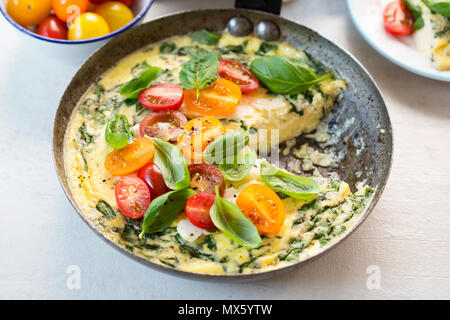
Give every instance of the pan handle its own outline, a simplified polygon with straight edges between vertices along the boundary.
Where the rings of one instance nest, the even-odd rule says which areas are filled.
[[[250,9],[263,11],[279,15],[281,10],[282,0],[235,0],[235,8]]]

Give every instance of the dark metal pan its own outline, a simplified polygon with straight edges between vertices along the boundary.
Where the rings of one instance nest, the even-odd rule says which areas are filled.
[[[103,239],[121,252],[146,265],[176,275],[207,280],[233,280],[256,279],[270,276],[290,270],[322,255],[336,245],[331,246],[312,258],[298,262],[283,268],[254,274],[224,275],[203,275],[176,270],[162,266],[136,256],[120,247],[106,238],[85,219],[76,203],[69,187],[63,161],[64,138],[70,117],[79,100],[95,79],[117,63],[122,58],[136,50],[154,42],[176,35],[180,35],[204,28],[219,31],[223,31],[231,18],[239,15],[248,18],[255,26],[261,21],[272,21],[277,25],[281,34],[281,39],[302,50],[307,52],[338,72],[348,82],[348,88],[332,114],[326,119],[337,136],[337,144],[331,147],[342,155],[342,159],[337,167],[322,173],[326,175],[333,170],[354,189],[356,181],[365,180],[367,184],[376,188],[373,198],[366,208],[358,225],[369,215],[380,197],[388,178],[392,160],[392,129],[387,109],[379,90],[371,77],[361,64],[349,53],[305,26],[269,13],[240,9],[221,9],[182,12],[157,19],[134,28],[116,37],[97,51],[82,65],[69,84],[62,97],[55,117],[53,139],[54,160],[59,178],[65,192],[74,207],[89,226]],[[347,119],[355,119],[351,126],[345,126]],[[301,143],[305,138],[299,137],[297,143]],[[347,238],[347,233],[338,243]],[[281,163],[289,160],[284,158]]]

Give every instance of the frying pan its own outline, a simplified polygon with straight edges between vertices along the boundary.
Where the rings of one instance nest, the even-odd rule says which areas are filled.
[[[169,15],[141,25],[121,34],[106,44],[87,59],[72,79],[61,98],[54,122],[53,141],[53,152],[56,169],[62,186],[71,203],[85,222],[104,240],[118,250],[132,258],[146,265],[168,273],[191,278],[223,281],[260,279],[291,270],[323,255],[345,239],[370,213],[380,197],[388,178],[392,161],[392,129],[387,109],[379,90],[372,78],[361,64],[350,54],[332,42],[324,38],[312,30],[295,22],[280,17],[276,14],[240,8],[241,9],[220,9],[189,11]],[[354,189],[357,182],[362,181],[375,188],[374,195],[362,213],[362,217],[354,228],[334,244],[313,257],[282,268],[253,274],[221,275],[206,275],[181,271],[157,264],[132,254],[111,241],[91,225],[81,212],[70,189],[63,161],[64,147],[64,138],[71,115],[82,96],[95,80],[125,56],[147,45],[175,35],[180,35],[204,28],[217,31],[223,31],[232,17],[246,17],[254,26],[263,21],[270,21],[277,25],[281,35],[280,40],[289,42],[293,46],[305,51],[339,73],[346,80],[348,87],[332,113],[324,119],[329,125],[335,144],[331,145],[317,145],[321,150],[337,152],[341,160],[335,168],[321,169],[323,175],[336,174]],[[275,7],[272,2],[263,1],[243,2],[248,7],[268,10],[278,14],[282,0],[277,0]],[[280,156],[282,166],[288,163],[294,158]],[[297,139],[297,147],[309,139],[302,136]],[[242,5],[242,1],[237,0],[237,5]]]

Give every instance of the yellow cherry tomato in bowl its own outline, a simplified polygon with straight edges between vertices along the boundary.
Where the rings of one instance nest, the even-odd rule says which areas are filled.
[[[86,12],[77,17],[70,26],[68,32],[68,40],[80,40],[94,38],[102,36],[108,34],[110,30],[108,25],[104,18],[97,14],[96,13]]]
[[[23,26],[33,26],[39,24],[49,16],[52,9],[51,0],[9,0],[7,3],[7,11],[10,16],[18,23]]]
[[[120,2],[116,1],[109,1],[100,5],[95,11],[98,14],[104,18],[110,27],[110,32],[121,28],[126,25],[133,20],[133,14],[131,10],[124,4]]]
[[[56,16],[61,20],[71,23],[74,19],[87,10],[88,4],[88,0],[52,0],[52,6]]]

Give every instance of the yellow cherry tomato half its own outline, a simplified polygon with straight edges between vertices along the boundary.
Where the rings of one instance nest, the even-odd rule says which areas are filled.
[[[108,24],[111,32],[112,31],[119,29],[126,25],[133,20],[133,14],[131,10],[124,4],[120,2],[116,1],[109,1],[100,5],[95,11],[98,14],[104,18]]]
[[[18,23],[23,26],[33,26],[39,24],[50,15],[51,9],[52,9],[51,0],[9,0],[7,3],[7,11],[10,16]]]
[[[104,164],[106,169],[114,176],[123,176],[135,172],[144,166],[152,160],[154,155],[154,145],[150,138],[143,137],[135,140],[130,144],[119,150],[115,150],[108,155]]]
[[[184,156],[190,163],[203,163],[203,152],[209,144],[210,144],[217,138],[225,133],[225,129],[221,123],[216,117],[210,116],[206,116],[193,119],[187,122],[183,127],[183,132],[179,135],[177,145],[181,149]]]
[[[231,115],[235,110],[239,103],[241,98],[241,90],[238,85],[226,79],[218,78],[211,87],[199,90],[199,97],[197,100],[197,89],[185,90],[185,106],[188,113],[198,113],[202,115],[223,116]]]
[[[236,200],[236,204],[241,210],[247,218],[248,218],[253,222],[260,234],[273,234],[279,232],[285,220],[286,215],[283,203],[277,194],[267,186],[260,184],[251,184],[243,189]]]
[[[68,30],[68,40],[80,40],[94,38],[102,36],[107,34],[110,32],[109,27],[105,19],[96,13],[86,12],[77,17],[70,26]]]
[[[71,23],[77,17],[82,13],[86,12],[88,5],[88,0],[52,0],[52,6],[56,16],[61,20],[67,22]]]

